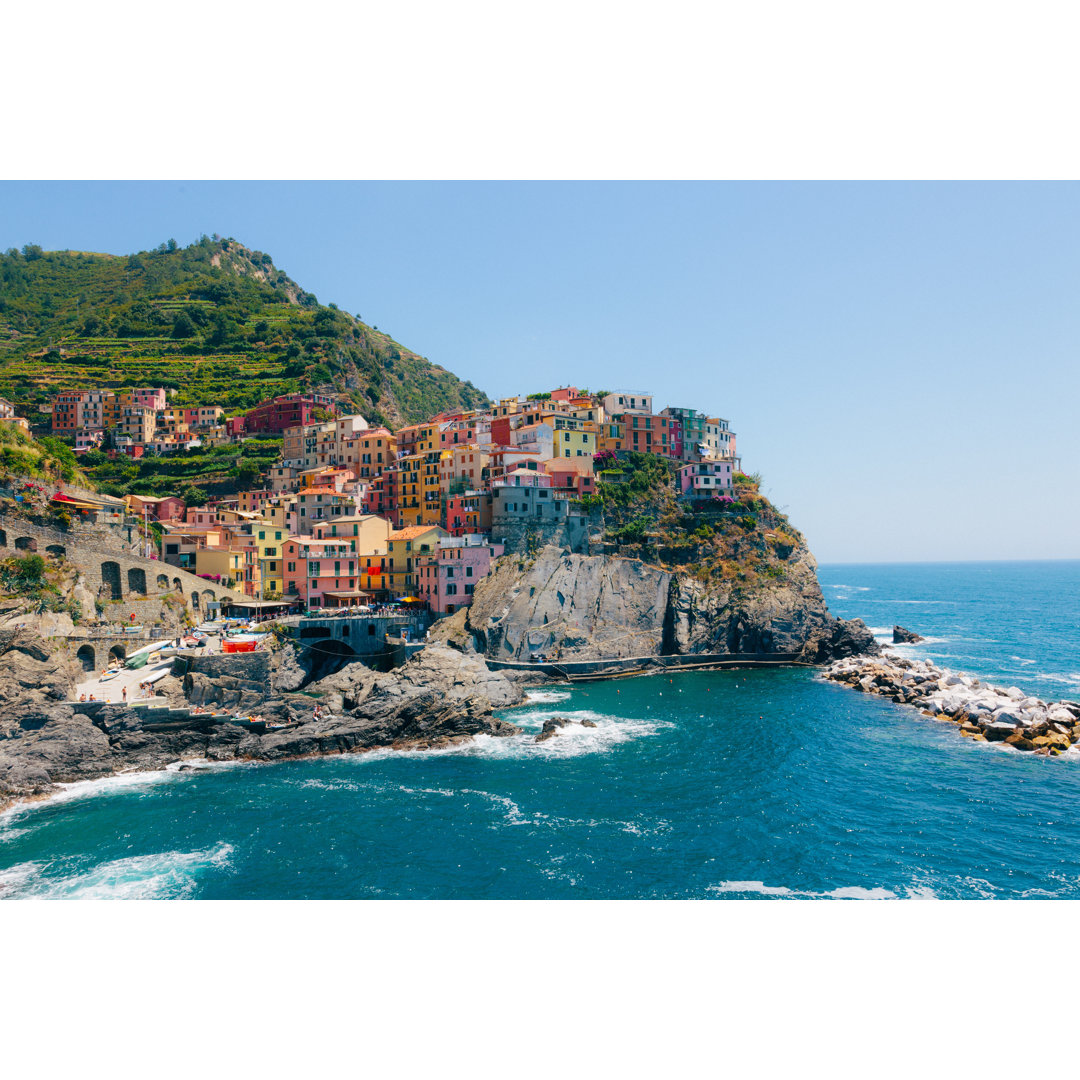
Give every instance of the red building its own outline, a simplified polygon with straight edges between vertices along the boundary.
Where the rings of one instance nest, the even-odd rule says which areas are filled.
[[[490,491],[472,491],[447,498],[443,527],[455,538],[466,534],[489,532],[492,526],[492,496]]]
[[[376,514],[380,516],[389,517],[391,509],[391,500],[388,490],[387,477],[386,473],[382,473],[371,480],[364,493],[361,503],[361,508],[364,513]]]
[[[337,415],[336,403],[331,395],[311,393],[297,393],[278,397],[262,402],[247,413],[244,418],[244,430],[248,433],[281,433],[288,427],[301,426],[315,422],[314,412],[318,410]]]

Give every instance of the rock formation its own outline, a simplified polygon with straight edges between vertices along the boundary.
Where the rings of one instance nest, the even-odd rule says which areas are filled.
[[[892,632],[894,644],[909,643],[913,644],[924,641],[926,639],[917,633],[906,629],[898,625],[894,625]]]
[[[823,672],[824,677],[863,692],[885,696],[897,703],[917,707],[924,715],[958,724],[961,735],[980,741],[1000,741],[1019,750],[1033,751],[1046,755],[1056,755],[1080,740],[1080,704],[1066,701],[1048,702],[1027,695],[1016,687],[1004,689],[936,666],[928,661],[914,661],[889,655],[882,657],[858,657],[837,661]]]
[[[633,558],[572,554],[547,545],[532,558],[508,558],[476,586],[473,605],[433,628],[433,637],[497,660],[526,660],[535,654],[569,660],[727,653],[744,655],[781,654],[816,664],[859,653],[876,653],[879,648],[862,620],[843,622],[829,614],[816,577],[816,563],[805,547],[792,553],[787,574],[782,580],[760,579],[749,585],[713,580],[703,581],[686,572],[664,570]]]
[[[231,675],[184,677],[189,690],[203,701],[236,695],[260,716],[285,728],[260,733],[224,721],[224,716],[197,714],[163,724],[152,715],[119,704],[102,706],[89,717],[67,705],[50,702],[41,691],[22,692],[16,709],[4,708],[8,728],[0,736],[0,805],[13,798],[47,794],[59,783],[98,778],[121,772],[155,770],[182,759],[239,760],[276,760],[301,756],[359,751],[378,747],[419,748],[449,746],[480,734],[499,736],[518,734],[519,728],[493,717],[494,710],[519,703],[523,696],[520,681],[489,670],[482,659],[434,645],[390,673],[379,674],[355,664],[310,687],[332,707],[315,719],[311,697],[286,694],[274,688],[272,675],[258,695],[249,681]],[[15,682],[9,677],[0,681],[0,689],[14,701]],[[287,661],[276,668],[289,673]]]

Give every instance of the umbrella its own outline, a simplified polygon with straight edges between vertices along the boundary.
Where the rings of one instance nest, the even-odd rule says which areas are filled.
[[[421,603],[423,602],[420,598],[413,596],[405,597],[400,599],[400,603]]]

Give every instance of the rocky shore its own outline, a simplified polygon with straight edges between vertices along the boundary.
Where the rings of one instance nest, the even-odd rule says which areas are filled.
[[[880,656],[853,657],[836,661],[821,672],[825,678],[863,692],[875,694],[918,709],[925,715],[957,725],[960,735],[979,741],[1001,742],[1016,749],[1046,756],[1058,756],[1080,740],[1080,704],[1069,701],[1047,702],[1031,696],[1014,687],[1004,689],[972,677],[941,668],[926,660],[911,660],[886,653]]]
[[[448,747],[482,734],[501,738],[520,733],[519,727],[495,718],[493,711],[521,703],[525,686],[538,680],[489,671],[482,659],[433,645],[390,673],[376,673],[358,661],[295,694],[299,671],[292,650],[287,648],[260,695],[249,684],[231,677],[167,679],[174,705],[198,703],[230,710],[238,705],[281,727],[258,732],[211,717],[209,713],[168,724],[154,723],[154,715],[119,704],[105,706],[90,717],[61,702],[42,700],[41,690],[24,696],[17,709],[6,708],[0,730],[0,808],[20,799],[48,797],[62,784],[131,772],[156,771],[182,761],[277,761],[309,756],[362,752],[378,748],[417,749]],[[48,660],[37,661],[42,669],[48,669]]]

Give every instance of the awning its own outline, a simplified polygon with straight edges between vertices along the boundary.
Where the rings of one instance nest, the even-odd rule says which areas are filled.
[[[321,594],[325,597],[331,597],[339,599],[350,598],[362,598],[371,597],[370,593],[361,590],[335,591],[324,590]]]

